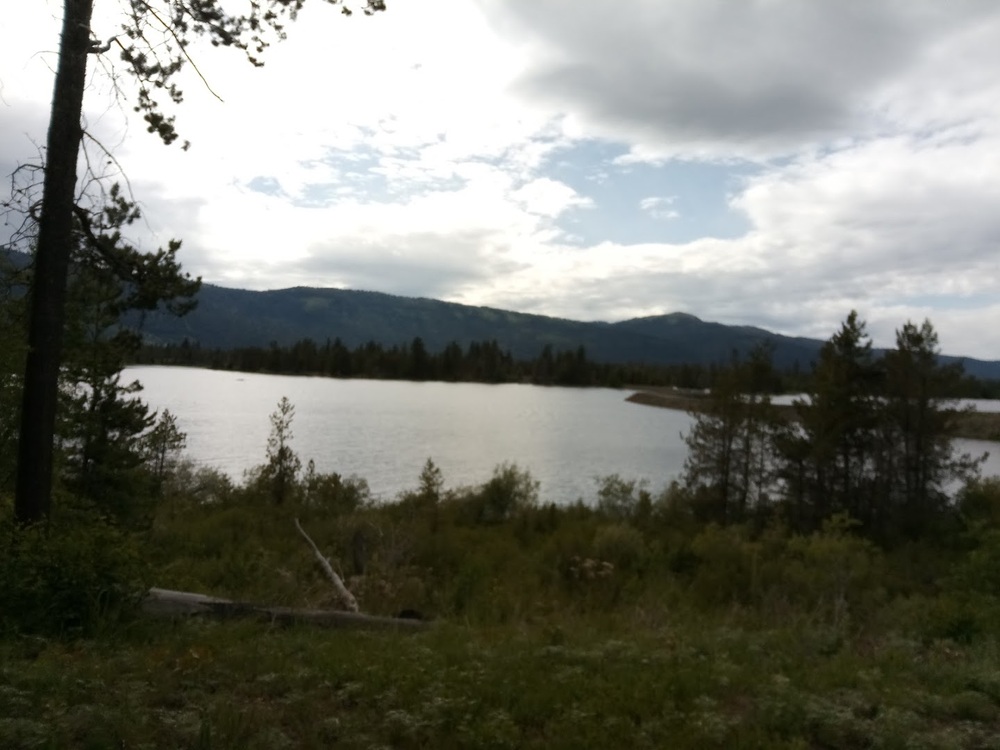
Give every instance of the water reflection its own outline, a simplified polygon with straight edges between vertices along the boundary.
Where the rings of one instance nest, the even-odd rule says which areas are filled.
[[[562,503],[595,498],[595,478],[617,473],[628,479],[646,480],[654,491],[681,475],[686,452],[681,436],[692,423],[687,413],[626,403],[626,392],[610,389],[579,389],[511,384],[496,385],[335,379],[264,375],[169,367],[134,367],[125,376],[139,379],[145,387],[144,398],[155,409],[170,408],[188,437],[188,454],[199,462],[222,470],[239,480],[245,470],[264,461],[270,415],[283,395],[296,406],[293,446],[304,462],[313,459],[319,471],[364,476],[377,496],[390,499],[402,490],[414,488],[423,463],[430,457],[441,467],[448,487],[483,483],[501,461],[514,461],[541,481],[541,500]],[[995,443],[958,439],[956,448],[974,455],[991,452],[983,473],[1000,475],[1000,451]]]
[[[448,487],[482,483],[490,477],[494,466],[504,461],[516,462],[541,482],[541,496],[544,501],[567,502],[595,497],[595,477],[618,473],[627,478],[648,480],[652,489],[660,489],[681,472],[686,451],[680,437],[691,421],[683,412],[638,406],[625,401],[626,392],[610,389],[578,389],[509,384],[504,385],[425,383],[274,376],[167,367],[131,367],[126,376],[138,378],[145,386],[144,396],[153,408],[169,408],[188,435],[188,453],[199,462],[219,468],[238,479],[246,469],[264,460],[270,415],[281,396],[288,396],[296,407],[293,446],[304,462],[313,458],[318,470],[363,476],[377,495],[387,498],[414,486],[428,456],[441,467]]]

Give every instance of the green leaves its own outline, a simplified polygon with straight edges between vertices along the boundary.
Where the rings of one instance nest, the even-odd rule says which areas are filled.
[[[296,492],[298,476],[301,470],[301,461],[290,445],[293,434],[291,428],[295,410],[288,397],[282,397],[275,412],[270,415],[271,429],[267,444],[267,462],[261,469],[260,479],[267,484],[275,504],[281,505]]]
[[[960,367],[939,363],[938,336],[928,320],[918,326],[908,321],[897,333],[897,348],[876,358],[864,321],[853,311],[821,350],[813,371],[808,398],[796,400],[787,419],[779,419],[765,394],[774,377],[765,351],[720,370],[686,440],[690,452],[685,467],[685,483],[692,492],[692,505],[698,517],[723,523],[739,523],[771,514],[778,513],[796,531],[813,532],[838,513],[857,520],[863,533],[885,544],[931,534],[948,516],[947,489],[976,475],[980,459],[955,454],[952,446],[948,394],[958,391],[962,375]]]

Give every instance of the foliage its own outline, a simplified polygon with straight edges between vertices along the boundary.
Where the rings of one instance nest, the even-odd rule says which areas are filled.
[[[12,187],[13,196],[2,205],[12,211],[19,205],[25,218],[13,241],[31,244],[35,252],[35,272],[30,283],[27,349],[24,363],[14,512],[19,522],[26,524],[40,521],[49,515],[53,483],[57,404],[64,361],[64,327],[73,319],[66,302],[74,250],[80,244],[114,267],[123,258],[136,262],[114,268],[119,275],[112,286],[97,285],[97,294],[110,292],[94,310],[118,318],[125,309],[155,310],[161,301],[184,296],[193,283],[182,276],[172,258],[180,243],[171,241],[169,249],[146,257],[127,246],[117,229],[138,219],[138,211],[112,187],[104,207],[91,211],[80,194],[104,181],[81,156],[85,127],[82,116],[89,56],[105,54],[114,46],[138,86],[134,108],[166,145],[177,139],[174,118],[162,109],[163,100],[178,104],[184,99],[175,77],[190,60],[189,42],[202,36],[214,45],[240,49],[254,66],[272,38],[284,38],[284,23],[295,18],[305,1],[268,0],[251,2],[243,14],[213,0],[190,3],[177,0],[133,0],[123,9],[120,32],[103,43],[95,38],[92,26],[94,0],[65,2],[45,153],[45,165],[24,166],[25,174],[43,173],[40,201],[36,183]],[[370,0],[364,8],[366,15],[385,9],[383,0]],[[86,165],[83,189],[78,191],[77,170],[81,162]],[[103,147],[101,162],[114,163],[114,157]],[[117,79],[112,81],[117,93],[121,93]],[[80,466],[88,472],[86,455]]]
[[[956,522],[945,490],[975,477],[982,460],[954,453],[950,425],[955,413],[947,397],[961,377],[960,368],[940,363],[937,336],[929,321],[918,327],[909,322],[897,332],[897,348],[876,359],[864,324],[853,311],[838,331],[822,348],[814,369],[807,398],[795,400],[792,413],[785,418],[771,406],[767,393],[775,382],[767,351],[757,350],[745,364],[735,361],[721,373],[685,439],[689,448],[684,480],[693,512],[701,519],[725,524],[750,522],[763,527],[778,515],[796,531],[813,532],[841,513],[857,521],[861,532],[887,546],[934,533],[944,524]]]
[[[640,521],[649,515],[651,507],[651,496],[646,487],[646,482],[625,479],[617,473],[596,479],[598,486],[596,508],[599,514],[611,519],[626,521],[631,520]]]
[[[0,637],[0,694],[0,737],[9,748],[49,745],[210,746],[584,747],[589,746],[783,748],[863,746],[904,747],[917,735],[929,747],[989,748],[1000,724],[1000,678],[995,667],[1000,610],[993,586],[997,573],[997,489],[991,481],[970,485],[960,500],[966,525],[913,543],[912,554],[887,553],[856,533],[858,522],[842,514],[803,534],[774,520],[723,525],[701,522],[691,510],[692,495],[677,485],[653,497],[636,482],[614,475],[599,482],[589,503],[560,506],[542,503],[539,484],[515,465],[501,464],[482,486],[446,490],[440,469],[428,459],[413,490],[388,503],[350,500],[350,480],[309,470],[294,479],[286,503],[255,502],[260,488],[204,479],[216,489],[199,489],[199,473],[183,462],[168,470],[165,497],[142,549],[157,585],[288,606],[331,607],[335,596],[291,523],[298,516],[368,612],[379,615],[414,609],[437,622],[420,635],[343,633],[332,639],[306,628],[275,629],[267,624],[188,622],[115,627],[117,610],[107,592],[139,591],[147,579],[125,588],[136,547],[106,523],[70,533],[57,544],[34,529],[17,529],[26,541],[3,551],[2,601],[27,601],[25,620],[5,623],[23,635]],[[23,636],[29,632],[96,633],[82,648]],[[65,596],[82,578],[101,607]],[[49,587],[17,588],[42,568]],[[33,620],[43,603],[60,603],[61,620],[46,609]],[[45,555],[28,553],[45,542]]]
[[[79,651],[57,644],[40,646],[29,657],[15,644],[4,644],[0,658],[15,667],[0,675],[0,732],[12,750],[31,747],[190,747],[297,748],[364,747],[574,748],[591,747],[769,749],[873,747],[988,748],[995,744],[1000,684],[990,650],[941,642],[926,644],[905,637],[848,641],[832,652],[815,631],[798,628],[745,629],[714,620],[679,619],[661,628],[624,632],[570,625],[546,629],[440,627],[419,635],[343,633],[329,639],[311,631],[240,623],[185,623]],[[43,694],[45,698],[33,711],[25,708]]]
[[[696,511],[702,519],[723,523],[743,523],[768,504],[775,477],[774,441],[780,428],[777,415],[771,406],[768,390],[773,387],[774,373],[768,348],[756,348],[745,363],[735,360],[717,376],[704,409],[695,414],[692,429],[684,438],[689,452],[685,464],[684,483],[694,494]]]
[[[933,387],[948,378],[927,355],[934,347],[930,326],[901,330],[898,356],[868,361],[860,321],[850,319],[818,368],[816,412],[805,415],[802,428],[772,420],[765,399],[749,400],[734,373],[767,372],[736,361],[719,375],[717,418],[735,415],[732,432],[703,433],[699,449],[732,437],[728,484],[721,505],[705,505],[721,480],[706,467],[689,486],[674,484],[655,496],[642,483],[615,474],[598,480],[593,498],[566,507],[544,502],[540,484],[515,464],[502,464],[479,486],[447,489],[440,469],[428,458],[413,489],[388,502],[373,503],[363,480],[302,468],[290,445],[294,407],[284,398],[273,416],[266,465],[241,484],[175,457],[183,440],[168,412],[139,444],[149,477],[159,479],[154,521],[142,539],[63,502],[49,527],[1,526],[12,542],[0,549],[0,738],[5,746],[280,746],[699,747],[906,747],[917,737],[929,747],[991,748],[1000,726],[1000,675],[995,668],[1000,618],[1000,487],[995,479],[969,482],[950,509],[938,505],[939,482],[951,472]],[[330,607],[336,598],[292,524],[298,517],[369,613],[388,615],[412,609],[437,622],[414,637],[345,633],[331,640],[305,628],[276,629],[261,623],[141,623],[119,628],[152,580],[156,585],[288,606]],[[803,492],[802,516],[789,511],[794,495],[774,495],[742,468],[763,433],[777,464],[797,448],[808,481],[785,488]],[[887,540],[866,510],[926,513],[904,541]],[[81,648],[31,634],[89,637]],[[283,470],[281,502],[274,502],[274,479]],[[859,371],[871,373],[869,384],[854,382]],[[754,418],[767,428],[746,430]]]
[[[796,528],[817,529],[828,518],[837,513],[847,513],[869,524],[874,518],[876,497],[880,491],[871,480],[878,457],[879,398],[882,393],[882,373],[875,360],[864,323],[853,310],[837,333],[823,347],[814,370],[813,385],[808,397],[795,403],[802,430],[795,430],[782,446],[785,462],[784,477],[787,481],[788,514]]]
[[[294,407],[286,396],[281,398],[275,411],[270,415],[271,429],[267,442],[267,462],[251,471],[252,482],[266,492],[275,504],[280,505],[291,498],[296,491],[298,476],[301,470],[301,460],[290,445],[293,435],[291,427],[294,416]],[[315,488],[316,482],[314,475],[313,482]]]
[[[92,635],[111,624],[133,616],[139,603],[149,589],[151,570],[143,558],[136,538],[101,520],[82,520],[78,516],[62,522],[28,527],[16,525],[6,514],[0,526],[5,542],[0,551],[0,600],[4,603],[0,615],[0,625],[19,632],[55,635]]]
[[[180,431],[175,417],[168,409],[164,409],[155,425],[144,437],[142,445],[148,468],[157,487],[158,494],[162,494],[163,485],[176,470],[186,444],[186,434]]]
[[[957,480],[965,482],[976,475],[982,459],[956,454],[949,436],[949,425],[954,413],[954,403],[944,398],[961,378],[961,366],[942,366],[937,360],[939,338],[928,320],[919,327],[909,322],[896,333],[897,346],[884,357],[885,372],[884,421],[895,449],[893,459],[880,469],[887,473],[891,472],[894,480],[888,487],[889,522],[905,536],[916,537],[928,532],[934,521],[946,512],[949,504],[946,488]]]
[[[443,474],[440,468],[434,463],[432,459],[428,458],[420,473],[419,480],[418,495],[424,503],[435,505],[441,501],[444,490],[444,481]]]
[[[81,221],[81,239],[73,256],[61,380],[63,396],[57,430],[58,446],[61,451],[62,477],[75,502],[89,505],[120,520],[140,524],[149,514],[149,505],[155,500],[167,461],[183,441],[175,428],[163,421],[156,427],[156,417],[138,397],[141,387],[139,382],[121,383],[121,372],[128,359],[139,349],[141,338],[135,330],[122,326],[126,316],[164,307],[176,315],[191,311],[200,282],[182,274],[176,259],[179,243],[153,254],[143,254],[122,239],[121,229],[140,218],[137,208],[121,196],[116,184],[111,190],[102,214]],[[154,440],[160,440],[159,458],[150,453],[149,447]]]
[[[474,522],[489,524],[510,520],[519,512],[535,506],[538,502],[539,482],[533,479],[529,472],[520,468],[515,463],[502,463],[494,469],[492,478],[483,485],[471,499],[470,506]]]
[[[483,488],[444,491],[436,517],[400,514],[411,494],[394,503],[331,509],[303,502],[299,508],[244,502],[248,487],[236,487],[230,500],[162,509],[146,549],[156,563],[157,584],[296,606],[328,606],[333,596],[290,522],[298,514],[335,567],[348,559],[359,529],[366,529],[367,567],[347,580],[367,611],[380,614],[413,608],[440,621],[421,634],[342,633],[331,639],[309,628],[275,629],[267,624],[196,622],[148,624],[96,638],[79,650],[53,641],[0,639],[0,659],[15,668],[0,670],[0,734],[6,746],[69,745],[304,747],[349,746],[584,747],[588,746],[781,748],[864,746],[904,747],[917,735],[928,747],[989,748],[1000,721],[1000,678],[995,667],[996,609],[979,609],[958,572],[972,564],[972,576],[982,569],[978,557],[958,555],[954,574],[930,586],[915,578],[905,593],[892,594],[883,583],[912,574],[912,566],[851,533],[855,523],[841,516],[806,536],[773,525],[759,532],[748,526],[698,525],[667,534],[676,494],[653,497],[648,522],[640,525],[610,517],[591,506],[524,505],[505,519],[471,525],[465,512]],[[431,462],[413,495],[441,484]],[[686,544],[695,562],[685,570],[670,563]],[[17,710],[45,695],[38,711]],[[499,476],[524,473],[500,465]]]
[[[131,524],[145,524],[164,474],[162,465],[179,446],[163,446],[157,461],[151,453],[151,440],[157,439],[156,417],[139,398],[140,384],[121,382],[121,369],[140,347],[140,338],[134,328],[124,326],[125,318],[161,308],[180,314],[190,311],[199,282],[181,273],[176,257],[178,245],[150,254],[142,254],[122,238],[122,228],[139,219],[139,213],[115,185],[111,187],[102,210],[93,214],[79,213],[71,261],[62,365],[59,371],[60,398],[56,426],[56,491],[68,490],[68,501]],[[10,487],[14,476],[13,458],[17,455],[17,440],[26,338],[24,300],[36,271],[27,255],[24,263],[6,262],[0,274],[6,293],[0,297],[0,315],[3,319],[4,354],[0,360],[0,436],[4,449],[0,486]]]
[[[309,507],[321,508],[333,513],[344,513],[357,510],[370,502],[370,490],[365,479],[353,476],[345,478],[337,473],[322,474],[316,471],[314,461],[310,458],[302,482],[302,491],[303,503]]]

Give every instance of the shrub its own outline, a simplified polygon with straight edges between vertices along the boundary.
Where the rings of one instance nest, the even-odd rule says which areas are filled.
[[[596,532],[593,543],[594,556],[613,565],[616,570],[637,573],[642,572],[645,565],[648,554],[643,536],[636,528],[623,524],[613,524],[602,527]]]
[[[537,506],[540,483],[532,477],[529,471],[520,469],[516,464],[504,462],[494,469],[493,477],[473,496],[474,520],[478,523],[500,523],[513,517],[517,512]]]
[[[232,481],[226,473],[213,467],[200,465],[188,457],[177,461],[164,479],[163,486],[164,497],[169,503],[179,505],[225,503],[232,499],[236,489]]]
[[[597,505],[598,512],[610,519],[620,521],[630,520],[641,514],[641,509],[645,507],[647,516],[651,505],[651,497],[645,487],[646,482],[635,480],[626,480],[616,473],[607,476],[598,478]]]
[[[854,525],[846,516],[838,515],[825,522],[822,530],[807,536],[797,535],[789,538],[781,555],[768,560],[763,576],[769,595],[820,618],[835,626],[845,624],[849,619],[869,614],[885,600],[881,582],[885,579],[884,559],[879,549],[869,541],[850,532]]]
[[[966,485],[958,496],[958,509],[967,522],[978,523],[989,526],[1000,526],[1000,477],[990,477],[977,480]]]
[[[0,530],[9,542],[0,551],[0,599],[4,604],[0,614],[0,625],[17,631],[53,635],[87,635],[105,625],[126,619],[136,611],[150,586],[150,570],[142,560],[136,538],[103,521],[93,520],[83,523],[44,526],[20,527],[7,519]]]
[[[718,606],[748,603],[757,592],[758,545],[748,540],[746,530],[738,526],[723,527],[710,523],[691,541],[690,550],[694,557],[693,574],[689,590],[695,600],[703,605]]]
[[[324,509],[338,514],[352,512],[370,503],[371,495],[367,481],[354,475],[346,478],[335,472],[325,474],[316,472],[314,462],[310,460],[302,483],[304,491],[304,503],[309,506]]]

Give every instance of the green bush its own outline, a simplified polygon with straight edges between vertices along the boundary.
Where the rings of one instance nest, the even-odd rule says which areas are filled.
[[[966,521],[973,524],[977,523],[992,527],[1000,526],[1000,477],[988,477],[971,482],[965,486],[958,496],[958,509]]]
[[[106,625],[125,620],[136,611],[150,586],[150,570],[142,558],[136,538],[103,521],[93,520],[86,523],[39,525],[23,528],[8,520],[2,523],[2,532],[7,542],[0,551],[0,602],[4,603],[0,616],[0,626],[20,632],[54,635],[88,635]]]
[[[642,515],[648,516],[651,508],[651,497],[645,486],[646,482],[638,480],[626,480],[616,473],[598,478],[597,502],[596,507],[598,512],[608,518],[620,521],[630,520]]]
[[[1000,595],[1000,529],[978,528],[969,534],[970,540],[975,544],[954,567],[948,581],[949,588],[963,592],[993,595]]]
[[[778,601],[798,611],[835,626],[846,624],[849,619],[865,616],[885,601],[881,582],[885,579],[884,560],[879,549],[869,541],[851,533],[852,523],[845,516],[835,516],[826,523],[821,531],[808,535],[794,535],[780,544],[765,545],[759,581],[772,603]]]
[[[316,472],[314,462],[309,460],[303,481],[303,501],[306,506],[325,509],[336,514],[352,512],[370,503],[371,495],[367,481],[354,475],[346,478],[335,472],[322,473]]]
[[[537,506],[539,491],[539,482],[532,477],[529,471],[520,469],[516,464],[504,462],[495,468],[492,478],[487,482],[469,499],[474,522],[488,524],[500,523],[509,519],[519,512]]]
[[[617,571],[633,573],[641,573],[647,562],[648,553],[646,544],[641,532],[630,526],[623,524],[611,524],[600,527],[595,535],[593,543],[593,555],[599,560],[612,564]]]
[[[725,606],[735,604],[747,604],[757,592],[758,545],[748,539],[746,530],[736,526],[723,527],[715,524],[710,524],[692,540],[690,549],[696,561],[693,566],[693,575],[689,590],[694,600],[705,606]]]

